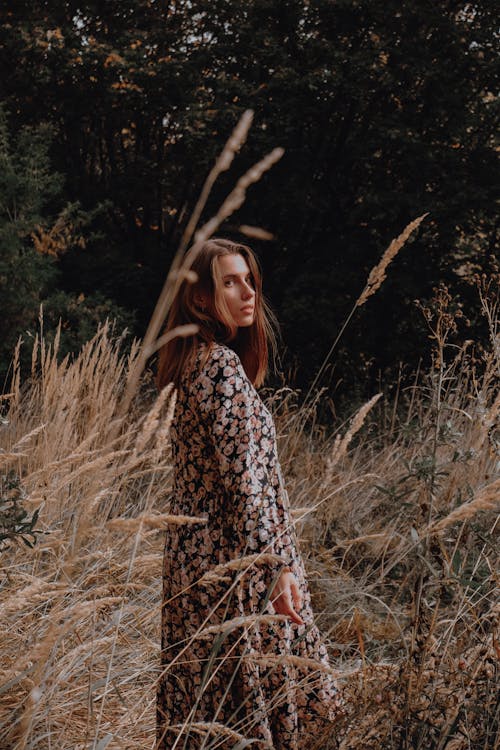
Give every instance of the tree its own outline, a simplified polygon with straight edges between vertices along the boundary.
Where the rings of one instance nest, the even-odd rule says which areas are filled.
[[[496,153],[494,147],[495,36],[494,5],[487,0],[476,3],[386,0],[192,0],[187,1],[113,0],[109,2],[7,3],[0,33],[0,51],[11,60],[13,73],[0,84],[10,112],[9,126],[13,131],[48,118],[58,135],[51,151],[55,166],[67,175],[65,196],[89,209],[107,199],[113,206],[100,225],[104,240],[91,245],[85,255],[70,251],[63,260],[63,288],[90,294],[97,290],[137,313],[139,334],[143,331],[153,301],[206,173],[244,108],[255,109],[255,124],[244,150],[213,192],[204,218],[213,211],[241,171],[277,144],[285,147],[285,157],[252,191],[237,220],[266,227],[277,236],[274,246],[255,243],[262,256],[268,293],[277,308],[288,349],[288,363],[298,362],[297,384],[305,385],[319,366],[337,330],[387,243],[414,217],[429,210],[430,215],[418,238],[397,259],[387,283],[349,330],[336,359],[339,378],[373,380],[380,370],[391,372],[401,359],[415,365],[425,344],[425,330],[411,304],[414,297],[429,297],[440,279],[464,297],[474,323],[477,313],[467,280],[476,269],[488,269],[499,228],[494,211]],[[237,231],[234,220],[225,233]]]
[[[61,206],[62,176],[52,170],[48,153],[51,137],[48,126],[24,127],[15,140],[9,137],[5,112],[0,108],[0,297],[2,305],[0,320],[0,375],[5,377],[16,341],[21,334],[25,338],[33,337],[38,324],[41,303],[45,305],[44,328],[45,334],[51,337],[60,321],[62,325],[61,353],[76,349],[93,335],[100,319],[107,316],[116,318],[124,325],[132,322],[131,316],[98,294],[88,299],[60,291],[57,287],[60,280],[60,257],[71,249],[86,247],[83,233],[100,209],[90,213],[83,212],[78,204],[68,204]]]

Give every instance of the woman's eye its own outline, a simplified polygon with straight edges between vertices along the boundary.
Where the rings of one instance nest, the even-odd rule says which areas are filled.
[[[229,287],[227,286],[231,286],[235,283],[233,279],[229,279],[224,281],[224,286]],[[254,287],[254,282],[252,277],[249,277],[245,280],[248,285]]]

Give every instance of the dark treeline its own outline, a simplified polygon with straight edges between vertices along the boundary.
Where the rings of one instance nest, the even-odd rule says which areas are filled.
[[[414,239],[407,244],[391,266],[384,287],[358,311],[340,343],[326,379],[350,396],[371,394],[379,382],[391,383],[402,361],[412,370],[429,349],[428,332],[414,299],[429,300],[437,283],[446,283],[474,329],[473,338],[483,336],[472,276],[491,270],[498,224],[494,209],[496,157],[494,138],[497,61],[495,3],[386,0],[110,0],[103,2],[3,2],[1,6],[0,242],[0,370],[5,374],[17,336],[35,333],[41,300],[48,334],[62,318],[64,352],[78,347],[108,314],[142,336],[167,269],[208,171],[242,112],[249,107],[256,113],[248,142],[213,191],[203,217],[208,219],[244,170],[277,145],[285,147],[284,158],[250,191],[246,203],[218,234],[244,240],[237,227],[243,224],[263,227],[276,237],[272,242],[250,240],[262,259],[267,293],[280,319],[285,346],[283,366],[296,386],[307,387],[362,289],[369,272],[391,240],[416,216],[430,212]]]

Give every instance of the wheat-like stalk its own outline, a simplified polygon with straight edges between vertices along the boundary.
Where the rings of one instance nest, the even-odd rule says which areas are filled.
[[[245,140],[253,118],[253,111],[247,110],[243,114],[206,180],[202,191],[173,260],[146,331],[138,358],[128,378],[124,396],[117,414],[122,417],[127,411],[148,358],[175,333],[171,332],[164,337],[159,338],[160,330],[182,277],[195,281],[195,275],[185,264],[185,251],[194,232],[211,189],[219,174],[228,169],[235,155]],[[210,237],[224,219],[233,213],[244,202],[247,188],[253,183],[259,180],[268,169],[281,158],[284,149],[276,148],[244,174],[239,180],[214,217],[196,232],[191,255],[191,263],[202,243]],[[180,326],[176,335],[184,336],[193,334],[193,325]]]
[[[439,521],[431,525],[428,529],[428,533],[435,533],[440,532],[451,525],[460,521],[468,520],[476,515],[480,511],[492,510],[500,506],[500,478],[484,487],[476,493],[475,499],[461,505]]]
[[[144,420],[142,429],[137,437],[134,449],[134,455],[141,454],[152,436],[156,431],[159,424],[161,411],[165,403],[171,394],[174,387],[173,383],[168,383],[161,391],[149,411]]]
[[[6,465],[15,461],[23,458],[27,456],[27,453],[14,453],[0,452],[0,465]]]
[[[231,580],[225,575],[232,570],[247,572],[254,564],[279,563],[283,562],[282,558],[276,554],[267,552],[261,552],[244,556],[213,567],[202,575],[198,580],[198,584],[202,585],[209,584],[222,580]]]
[[[368,277],[365,287],[346,318],[332,344],[307,392],[305,400],[306,405],[312,399],[314,399],[314,391],[322,376],[333,353],[355,313],[356,309],[363,305],[369,297],[373,295],[380,287],[386,277],[386,271],[388,266],[394,259],[401,248],[412,233],[420,224],[428,214],[425,213],[408,224],[401,234],[391,242],[380,261],[371,271]]]
[[[270,232],[260,227],[251,226],[247,225],[240,225],[238,228],[239,233],[252,238],[265,241],[271,241],[275,239],[275,236]]]
[[[235,187],[225,200],[215,215],[195,233],[195,240],[196,244],[204,242],[215,232],[222,222],[243,205],[246,197],[246,192],[250,185],[260,180],[263,174],[282,158],[285,149],[279,147],[274,149],[266,156],[247,171],[237,182]]]
[[[360,408],[353,418],[346,433],[342,436],[338,435],[335,439],[333,446],[327,461],[325,476],[323,482],[325,486],[330,485],[332,474],[336,466],[346,454],[348,448],[352,440],[361,428],[368,414],[383,394],[379,393],[374,396]]]
[[[164,513],[166,514],[155,513],[155,514],[144,513],[132,518],[115,518],[107,522],[108,528],[115,530],[127,531],[128,532],[136,531],[143,526],[156,529],[165,529],[167,525],[174,525],[178,526],[182,525],[207,523],[207,517],[199,517]]]
[[[178,733],[177,741],[178,741],[186,729],[203,737],[214,735],[228,738],[235,743],[234,748],[243,748],[247,746],[248,742],[245,736],[218,722],[206,722],[194,721],[189,723],[188,727],[180,724],[176,725],[171,725],[167,728],[169,733],[173,731]],[[263,741],[253,740],[251,744],[258,744],[262,746]],[[177,742],[171,748],[177,747]]]
[[[387,266],[391,263],[410,236],[429,213],[425,213],[408,224],[400,235],[392,241],[384,253],[380,261],[371,271],[369,275],[364,289],[356,302],[356,307],[362,306],[367,300],[371,296],[379,289],[386,277]]]
[[[45,428],[45,423],[35,428],[25,435],[12,447],[12,451],[18,451],[26,446],[31,440],[42,432]]]
[[[288,615],[278,615],[266,614],[264,615],[251,615],[238,617],[227,620],[219,624],[206,627],[198,634],[198,638],[206,638],[217,633],[226,633],[239,628],[249,626],[264,624],[270,624],[276,622],[286,622]]]
[[[204,207],[214,184],[221,173],[229,169],[235,156],[246,141],[253,120],[254,114],[252,110],[246,110],[241,117],[206,179],[196,205],[184,231],[180,245],[179,250],[182,254],[186,250],[194,233]]]
[[[0,616],[0,620],[7,621],[9,616],[14,613],[27,607],[31,602],[40,601],[47,601],[66,593],[67,587],[66,583],[50,582],[42,578],[43,579],[36,579],[27,586],[15,592],[3,600]]]
[[[169,440],[171,425],[173,421],[177,399],[177,391],[175,390],[170,398],[166,415],[162,421],[156,435],[155,447],[152,452],[152,459],[153,465],[158,464],[164,452]]]
[[[309,675],[312,671],[319,672],[331,675],[337,679],[345,676],[345,673],[341,670],[333,668],[329,665],[311,658],[301,657],[291,654],[286,653],[282,654],[259,653],[245,654],[243,660],[258,664],[261,666],[276,666],[284,664],[289,664],[301,669]]]

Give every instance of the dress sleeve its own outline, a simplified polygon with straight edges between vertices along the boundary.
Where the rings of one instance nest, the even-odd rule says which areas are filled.
[[[259,553],[272,553],[281,557],[284,565],[291,565],[295,557],[295,541],[288,511],[276,482],[276,467],[277,461],[274,427],[270,416],[246,375],[238,356],[227,349],[221,348],[216,350],[200,382],[200,390],[204,397],[199,402],[207,423],[220,473],[230,505],[228,512],[234,521],[235,543],[243,555]],[[271,564],[271,570],[278,570],[280,563]]]

